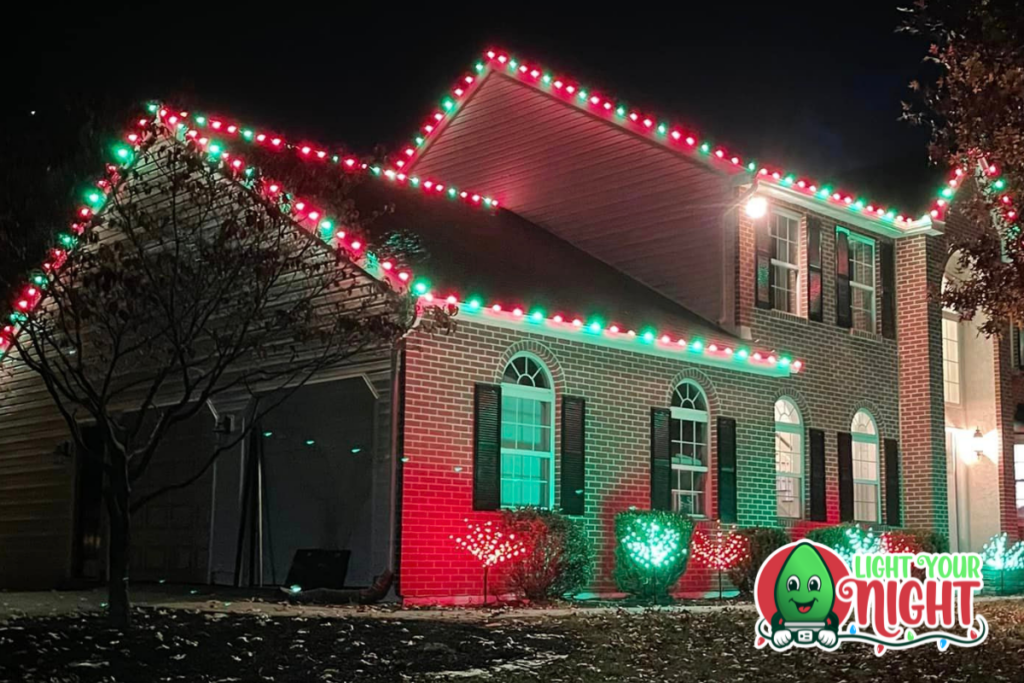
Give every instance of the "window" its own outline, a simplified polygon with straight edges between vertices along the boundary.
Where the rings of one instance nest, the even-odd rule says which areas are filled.
[[[803,503],[803,427],[801,418],[794,402],[786,398],[780,398],[775,404],[775,445],[777,512],[778,517],[797,518],[802,517]]]
[[[864,331],[875,332],[875,245],[873,241],[850,234],[849,239],[851,270],[851,303],[853,328]]]
[[[709,419],[706,399],[700,387],[693,382],[685,381],[678,386],[673,395],[671,410],[672,497],[674,510],[688,514],[705,515],[705,488],[708,469],[708,431]]]
[[[961,400],[960,391],[961,387],[960,376],[960,348],[959,333],[960,325],[956,319],[944,315],[942,322],[943,363],[944,398],[946,403],[959,404]]]
[[[793,313],[797,312],[798,280],[799,270],[798,261],[799,219],[796,215],[783,212],[776,209],[771,214],[772,253],[771,266],[773,270],[772,297],[772,307],[777,310]]]
[[[553,505],[553,485],[554,452],[553,417],[554,392],[549,374],[539,360],[530,355],[519,355],[510,361],[504,372],[502,384],[501,446],[501,505],[507,507],[524,506],[549,507]]]
[[[1020,525],[1024,525],[1024,444],[1014,444],[1014,464],[1016,495],[1016,504],[1018,523]]]
[[[854,517],[856,521],[872,523],[878,522],[880,501],[879,488],[879,445],[877,428],[873,419],[866,411],[861,410],[854,417],[851,428],[852,436],[852,457],[854,488]]]
[[[1015,355],[1014,366],[1018,369],[1024,369],[1024,329],[1018,324],[1014,324],[1012,327],[1012,336],[1014,343],[1014,351]]]

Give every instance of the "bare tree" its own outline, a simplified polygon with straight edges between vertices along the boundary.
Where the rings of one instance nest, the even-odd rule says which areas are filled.
[[[158,122],[152,124],[130,170],[116,171],[90,195],[96,211],[91,229],[63,237],[69,252],[34,275],[40,301],[31,314],[21,315],[12,356],[39,374],[69,429],[78,454],[101,464],[104,483],[103,495],[110,522],[109,599],[111,619],[118,625],[130,624],[128,586],[131,515],[153,499],[197,481],[221,454],[239,445],[258,420],[318,373],[386,351],[409,330],[417,317],[414,299],[371,276],[342,250],[329,247],[333,225],[302,230],[290,216],[295,198],[267,190],[268,182],[253,168],[240,175],[208,149],[175,140]],[[198,471],[183,473],[181,480],[136,498],[132,494],[171,428],[195,416],[209,401],[248,400],[252,417],[208,454]],[[95,426],[103,447],[97,448],[83,437],[83,425]],[[349,208],[343,220],[357,222],[359,215]],[[330,201],[348,204],[344,196]]]

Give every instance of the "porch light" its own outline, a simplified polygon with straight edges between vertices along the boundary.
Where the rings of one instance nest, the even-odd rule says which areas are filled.
[[[979,428],[976,427],[971,443],[971,449],[976,456],[980,457],[985,455],[985,446],[984,437]]]
[[[758,219],[763,217],[766,215],[768,207],[768,202],[763,196],[754,196],[746,203],[746,212],[747,216],[753,219]]]

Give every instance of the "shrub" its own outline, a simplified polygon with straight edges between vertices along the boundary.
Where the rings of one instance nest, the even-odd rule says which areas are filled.
[[[933,553],[942,553],[949,552],[949,542],[946,535],[935,531],[924,529],[909,529],[902,532],[915,538],[919,546],[918,552]]]
[[[615,552],[616,562],[614,577],[620,590],[646,601],[663,601],[685,571],[689,557],[689,545],[694,526],[689,519],[676,513],[664,511],[630,510],[619,513],[614,521],[617,543]]]
[[[508,578],[512,589],[532,601],[541,601],[579,592],[592,581],[595,554],[593,544],[580,522],[574,520],[561,513],[533,508],[520,508],[503,512],[505,525],[514,531],[527,544],[527,551],[523,559],[511,565]]]
[[[728,575],[731,582],[743,595],[753,595],[757,573],[762,565],[775,550],[790,542],[788,535],[783,529],[767,527],[749,527],[737,531],[748,540],[749,553],[742,561],[728,571]]]
[[[827,546],[833,550],[846,561],[848,565],[852,563],[853,555],[860,553],[877,553],[883,551],[882,537],[871,529],[867,529],[855,524],[845,523],[839,525],[817,528],[807,532],[806,539]]]

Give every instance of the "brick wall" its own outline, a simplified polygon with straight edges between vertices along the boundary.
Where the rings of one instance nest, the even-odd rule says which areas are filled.
[[[737,323],[757,347],[779,349],[805,361],[805,368],[798,380],[800,393],[796,395],[805,425],[826,431],[826,506],[830,522],[839,522],[837,432],[850,432],[853,415],[864,408],[874,417],[878,428],[880,445],[879,462],[882,520],[889,491],[885,491],[883,439],[900,439],[897,342],[881,337],[881,267],[876,248],[875,329],[870,333],[836,326],[836,272],[835,267],[836,221],[820,215],[823,303],[823,322],[807,320],[807,210],[772,199],[772,205],[801,215],[799,242],[798,314],[756,308],[754,304],[754,224],[743,212],[739,212],[737,291]],[[807,522],[794,522],[794,533],[801,534],[815,525]],[[903,501],[914,498],[914,491],[904,484]],[[805,500],[810,496],[805,477]],[[809,468],[805,451],[804,472]],[[886,239],[870,236],[878,243]],[[904,478],[909,481],[905,463]]]
[[[554,378],[556,402],[566,393],[587,398],[587,467],[585,524],[598,549],[596,592],[613,591],[614,516],[631,506],[649,508],[649,451],[650,407],[669,407],[671,392],[686,377],[699,383],[708,397],[711,423],[711,486],[709,510],[715,513],[715,420],[720,414],[737,419],[738,521],[740,525],[775,525],[774,403],[780,395],[792,396],[802,410],[806,426],[824,428],[830,463],[828,481],[830,522],[838,522],[835,431],[847,430],[856,409],[867,406],[878,416],[883,437],[891,435],[895,421],[895,398],[856,394],[878,390],[894,381],[895,366],[864,373],[851,382],[843,376],[848,365],[880,354],[880,340],[851,339],[851,352],[845,355],[820,349],[805,372],[795,377],[774,379],[528,333],[462,320],[456,333],[448,336],[413,334],[406,346],[400,591],[407,600],[436,599],[481,595],[482,572],[469,556],[456,550],[449,537],[465,528],[463,520],[483,521],[495,513],[472,513],[473,392],[476,383],[498,383],[505,364],[514,353],[526,350],[543,360]],[[808,328],[806,322],[766,319],[760,327],[783,330],[795,344],[800,336],[815,335],[826,342],[831,330]],[[685,590],[711,588],[711,577],[694,566],[683,580]],[[556,496],[558,476],[557,463],[560,441],[556,436]],[[557,430],[561,412],[555,409]]]

